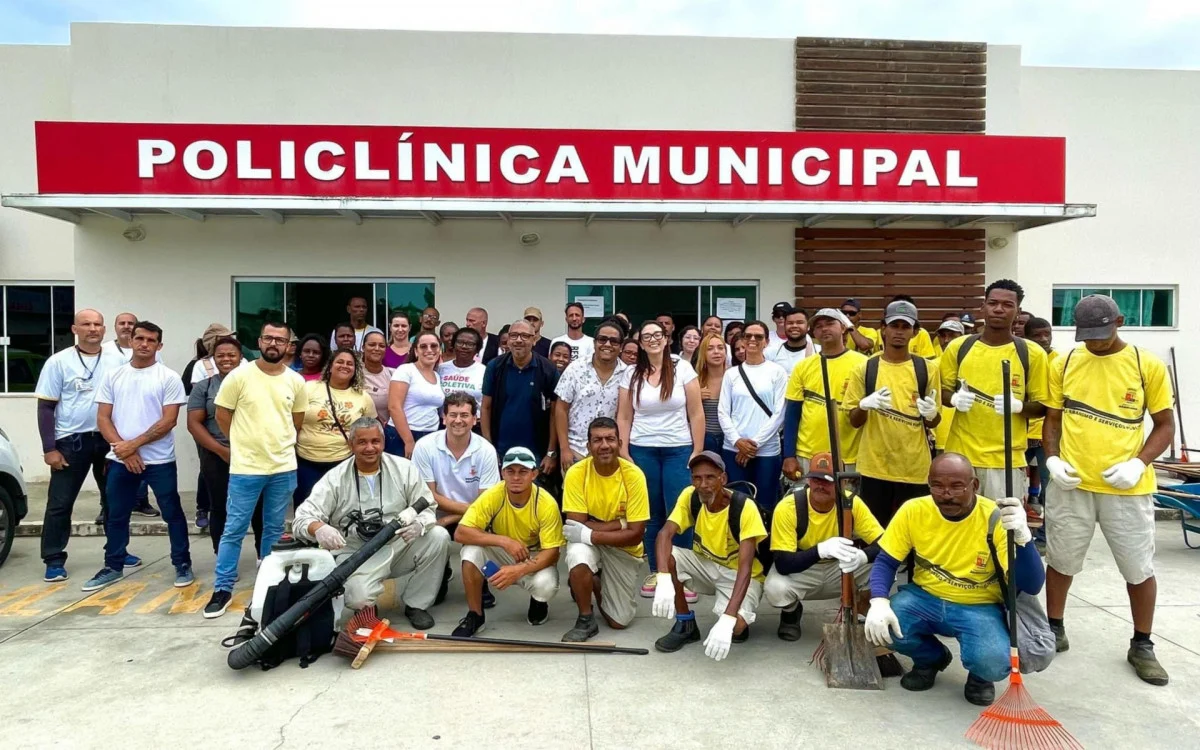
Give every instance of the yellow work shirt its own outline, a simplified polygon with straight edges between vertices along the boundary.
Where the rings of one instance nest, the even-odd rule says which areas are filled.
[[[694,526],[693,551],[701,557],[736,571],[739,564],[739,542],[733,538],[728,522],[729,504],[714,514],[704,504],[700,504],[699,518],[695,520],[691,517],[691,496],[696,490],[689,486],[682,491],[668,520],[676,524],[682,532]],[[754,501],[748,497],[744,504],[740,521],[740,532],[742,541],[753,540],[756,544],[768,535]],[[763,581],[765,577],[760,561],[756,558],[752,561],[751,573],[754,580]]]
[[[618,458],[620,468],[607,478],[596,471],[593,464],[593,458],[589,456],[573,464],[564,477],[563,498],[563,512],[584,514],[593,521],[606,522],[624,519],[626,523],[643,522],[650,520],[648,491],[645,477],[642,471],[631,462]],[[634,546],[619,548],[635,557],[640,558],[644,555],[644,545],[640,542]]]
[[[928,331],[918,326],[916,333],[909,343],[909,349],[910,353],[928,359],[936,359],[938,355]]]
[[[565,546],[566,542],[562,532],[562,520],[556,500],[551,494],[534,485],[528,502],[519,507],[512,504],[505,484],[501,482],[485,491],[471,503],[460,522],[464,526],[511,538],[523,544],[533,555],[543,549],[559,548]]]
[[[1046,353],[1037,344],[1027,343],[1030,373],[1025,373],[1013,342],[997,347],[990,346],[977,339],[959,368],[957,361],[958,350],[970,338],[965,336],[950,342],[940,361],[941,384],[944,390],[956,391],[964,379],[975,398],[969,411],[956,413],[944,450],[963,454],[975,468],[1005,468],[1004,449],[1003,417],[994,410],[994,397],[1002,393],[1002,359],[1011,362],[1011,395],[1024,403],[1046,403],[1049,395],[1047,374]],[[1013,413],[1012,418],[1012,466],[1017,467],[1025,466],[1024,453],[1026,448],[1027,418],[1023,413]]]
[[[862,336],[872,342],[872,348],[867,352],[861,352],[856,345],[852,337],[850,331],[846,333],[844,339],[846,348],[855,351],[869,355],[882,349],[881,334],[879,330],[864,326],[859,326],[855,328]]]
[[[352,389],[327,389],[323,380],[305,382],[304,394],[305,414],[298,437],[297,452],[300,457],[310,461],[327,463],[341,461],[350,457],[351,452],[347,438],[350,426],[358,419],[364,416],[375,417],[377,413],[372,397],[366,392]]]
[[[229,473],[261,476],[296,470],[296,431],[292,414],[305,412],[304,382],[299,374],[286,367],[279,375],[267,375],[254,363],[233,369],[225,378],[215,400],[216,405],[233,411],[230,439],[231,459]]]
[[[935,448],[940,451],[944,451],[954,417],[957,411],[954,407],[945,406],[941,406],[941,419],[934,430],[935,444]]]
[[[927,483],[931,459],[924,420],[915,406],[918,398],[932,394],[940,404],[940,379],[938,369],[932,362],[927,364],[928,383],[924,394],[918,394],[915,367],[911,359],[898,363],[888,362],[877,354],[878,370],[875,386],[876,391],[886,387],[891,391],[892,409],[867,410],[867,422],[860,428],[861,440],[855,469],[862,475],[882,480],[914,484]],[[867,360],[853,371],[846,393],[844,407],[852,411],[865,396]]]
[[[939,599],[960,604],[978,604],[1001,603],[1003,599],[999,583],[1000,577],[987,543],[987,529],[990,516],[996,506],[995,501],[977,495],[975,507],[966,518],[951,521],[943,517],[931,495],[907,501],[900,506],[879,542],[881,550],[896,560],[903,561],[911,551],[915,553],[915,569],[912,582]],[[1007,569],[1006,533],[998,521],[993,532],[993,540],[1002,568]]]
[[[830,387],[837,411],[840,457],[845,464],[855,464],[859,448],[860,431],[849,423],[849,411],[843,404],[847,387],[855,367],[866,361],[866,356],[856,351],[847,350],[834,357],[817,356],[804,358],[794,367],[788,381],[786,400],[802,403],[801,421],[797,437],[797,455],[807,459],[817,453],[830,451],[829,430],[825,403],[821,359],[825,360],[828,366]]]
[[[1043,432],[1044,417],[1028,419],[1027,440],[1042,440]],[[1047,354],[1047,360],[1048,372],[1052,375],[1056,362],[1061,356],[1056,350],[1050,350]]]
[[[1147,495],[1157,490],[1154,468],[1148,465],[1140,481],[1130,489],[1120,491],[1103,480],[1102,473],[1112,466],[1138,456],[1145,443],[1144,415],[1172,409],[1173,394],[1165,366],[1161,359],[1145,350],[1127,344],[1124,349],[1112,355],[1096,356],[1082,346],[1063,356],[1051,371],[1048,407],[1062,411],[1062,432],[1059,444],[1061,458],[1074,468],[1082,481],[1078,489],[1112,495]]]
[[[797,541],[797,518],[795,493],[790,493],[777,503],[772,516],[771,539],[770,550],[789,553],[811,549],[821,542],[840,535],[838,527],[838,510],[836,505],[827,512],[819,512],[803,499],[808,495],[803,495],[801,501],[808,510],[808,525],[804,536]],[[885,531],[859,496],[853,496],[851,507],[853,522],[852,538],[859,539],[868,544],[876,542]],[[808,489],[804,487],[803,492],[807,493]]]

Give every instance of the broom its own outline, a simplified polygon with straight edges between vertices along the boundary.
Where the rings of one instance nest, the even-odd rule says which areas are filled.
[[[1025,687],[1019,665],[1017,638],[1016,581],[1013,571],[1016,552],[1015,533],[1010,530],[1007,534],[1008,583],[1006,604],[1010,639],[1011,674],[1008,688],[998,701],[984,710],[966,733],[966,738],[983,747],[993,750],[1055,749],[1082,750],[1082,745],[1056,720],[1036,703]],[[1005,359],[1002,363],[1004,407],[1005,492],[1011,498],[1014,491],[1012,476],[1011,378],[1011,362]]]

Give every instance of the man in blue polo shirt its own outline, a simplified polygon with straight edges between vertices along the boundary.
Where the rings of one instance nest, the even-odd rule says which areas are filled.
[[[555,471],[557,435],[550,425],[550,418],[558,377],[557,369],[549,360],[533,352],[532,347],[536,335],[532,326],[526,320],[519,320],[509,326],[508,352],[489,362],[484,377],[481,427],[484,438],[494,445],[498,455],[503,455],[515,445],[531,448],[540,462],[541,473],[548,475]]]

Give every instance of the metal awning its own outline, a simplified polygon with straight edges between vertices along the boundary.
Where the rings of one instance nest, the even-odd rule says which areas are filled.
[[[809,226],[836,220],[871,221],[877,228],[902,222],[935,222],[950,228],[985,223],[1009,223],[1019,230],[1096,215],[1096,204],[1002,204],[768,201],[752,202],[498,200],[225,196],[10,194],[0,198],[0,205],[25,210],[78,224],[87,215],[99,215],[126,222],[142,217],[170,215],[200,222],[209,217],[252,217],[283,223],[293,217],[331,217],[360,223],[368,219],[400,218],[417,219],[436,224],[444,220],[477,219],[502,220],[511,223],[512,219],[578,220],[588,224],[595,220],[654,221],[662,225],[669,221],[705,221],[726,222],[736,226],[749,221],[783,221]]]

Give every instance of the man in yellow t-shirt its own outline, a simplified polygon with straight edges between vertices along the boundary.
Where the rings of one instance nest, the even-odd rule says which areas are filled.
[[[949,317],[944,319],[936,333],[935,349],[938,353],[938,362],[951,341],[964,335],[964,325],[960,320]],[[943,404],[940,410],[941,418],[934,431],[935,451],[939,453],[944,452],[956,409]],[[939,369],[939,381],[940,379],[940,366]]]
[[[226,503],[226,525],[219,544],[213,593],[203,612],[206,619],[220,617],[229,606],[236,577],[242,542],[261,495],[263,504],[263,532],[258,557],[266,557],[282,534],[284,521],[297,483],[296,437],[305,413],[304,382],[300,375],[283,364],[283,358],[290,341],[290,330],[285,324],[269,322],[263,325],[258,342],[261,358],[245,366],[236,368],[227,375],[215,399],[217,424],[230,440],[230,472]]]
[[[951,664],[952,655],[937,636],[956,638],[960,646],[961,659],[968,672],[963,696],[974,705],[988,705],[994,701],[994,683],[1010,674],[1010,651],[1001,584],[1009,569],[1006,532],[1012,532],[1017,550],[1010,581],[1020,593],[1038,594],[1046,576],[1029,530],[1021,499],[1010,497],[994,501],[978,494],[979,483],[968,460],[960,454],[947,453],[933,459],[929,477],[930,495],[903,504],[880,540],[870,579],[871,601],[865,624],[867,639],[879,646],[890,646],[913,660],[913,669],[901,679],[901,687],[915,692],[931,689],[937,674]],[[903,586],[888,600],[899,567],[912,552],[915,564],[911,583]]]
[[[501,482],[481,494],[468,508],[455,532],[454,539],[463,545],[460,554],[464,588],[469,609],[452,634],[469,638],[481,631],[486,623],[483,613],[483,586],[485,578],[493,589],[502,591],[516,583],[531,594],[526,620],[532,625],[542,625],[548,617],[548,603],[558,591],[559,579],[556,567],[562,547],[566,546],[559,509],[555,498],[532,483],[538,472],[538,463],[531,450],[519,446],[508,449],[501,461]]]
[[[849,422],[849,410],[842,405],[848,383],[855,368],[867,359],[864,354],[845,348],[843,336],[850,323],[839,309],[822,308],[811,319],[812,336],[822,347],[820,357],[807,357],[793,368],[787,385],[783,434],[783,473],[794,481],[808,471],[810,458],[817,452],[831,452],[822,367],[822,361],[827,365],[831,393],[837,415],[840,457],[847,471],[853,471],[859,448],[860,431]]]
[[[987,288],[983,305],[986,327],[981,335],[963,336],[949,343],[940,361],[943,404],[958,409],[946,445],[946,451],[960,453],[969,459],[980,481],[982,494],[991,497],[1004,496],[1006,487],[1004,446],[1002,360],[1009,360],[1011,367],[1011,433],[1012,483],[1014,495],[1024,497],[1028,479],[1023,469],[1027,419],[1044,416],[1048,390],[1046,355],[1041,347],[1028,345],[1024,339],[1014,339],[1012,326],[1024,294],[1017,282],[1005,279],[994,282]]]
[[[844,344],[847,349],[869,355],[881,349],[881,339],[879,330],[860,325],[861,315],[861,303],[855,299],[848,299],[840,305],[840,310],[846,317],[850,324],[843,338]]]
[[[918,326],[918,311],[911,303],[901,300],[889,304],[885,312],[883,335],[884,348],[882,352],[860,364],[852,374],[845,398],[850,423],[862,432],[857,468],[861,476],[861,493],[873,515],[886,526],[897,508],[906,500],[928,494],[927,477],[931,458],[928,440],[928,429],[936,426],[940,418],[940,384],[938,371],[930,362],[909,353],[909,344]]]
[[[861,498],[852,495],[853,538],[841,535],[833,479],[833,462],[830,453],[813,455],[806,478],[808,484],[780,500],[773,512],[770,538],[774,564],[764,583],[764,595],[768,603],[782,610],[777,635],[781,640],[796,641],[802,636],[800,623],[805,600],[836,599],[841,596],[841,580],[844,573],[853,574],[858,589],[866,585],[870,575],[870,562],[878,552],[877,541],[885,532]],[[803,515],[798,516],[798,503]]]
[[[617,422],[604,416],[592,420],[587,431],[587,456],[573,464],[564,477],[563,508],[566,519],[563,531],[567,541],[566,556],[570,587],[579,610],[576,624],[561,638],[565,642],[583,642],[596,635],[599,630],[592,608],[593,593],[606,623],[614,629],[624,629],[635,616],[640,584],[647,571],[642,540],[650,516],[648,490],[644,474],[636,465],[619,457],[620,439]]]
[[[683,490],[656,541],[658,560],[668,560],[669,572],[658,571],[652,611],[653,616],[676,620],[672,630],[656,641],[655,648],[661,652],[674,652],[691,642],[700,641],[699,628],[686,600],[684,583],[689,581],[692,592],[715,595],[713,613],[720,617],[705,640],[705,654],[717,661],[725,659],[732,643],[743,643],[749,636],[749,627],[756,619],[755,612],[762,592],[763,568],[756,556],[757,544],[768,536],[754,500],[725,488],[727,478],[723,458],[713,451],[703,451],[688,461],[693,485]],[[673,536],[694,527],[692,550],[672,545]],[[731,514],[739,505],[742,511],[731,524]]]
[[[1126,657],[1142,680],[1154,685],[1167,685],[1169,676],[1156,659],[1151,638],[1157,590],[1153,562],[1155,535],[1153,495],[1157,488],[1152,462],[1171,446],[1174,438],[1173,395],[1164,363],[1151,353],[1122,341],[1117,331],[1125,321],[1112,297],[1091,295],[1080,300],[1074,309],[1075,339],[1085,344],[1062,357],[1052,372],[1043,440],[1051,482],[1047,494],[1047,610],[1060,652],[1069,648],[1063,623],[1067,595],[1074,576],[1081,572],[1090,542],[1098,523],[1127,586],[1135,632]],[[1147,413],[1153,425],[1147,436],[1144,424]]]

